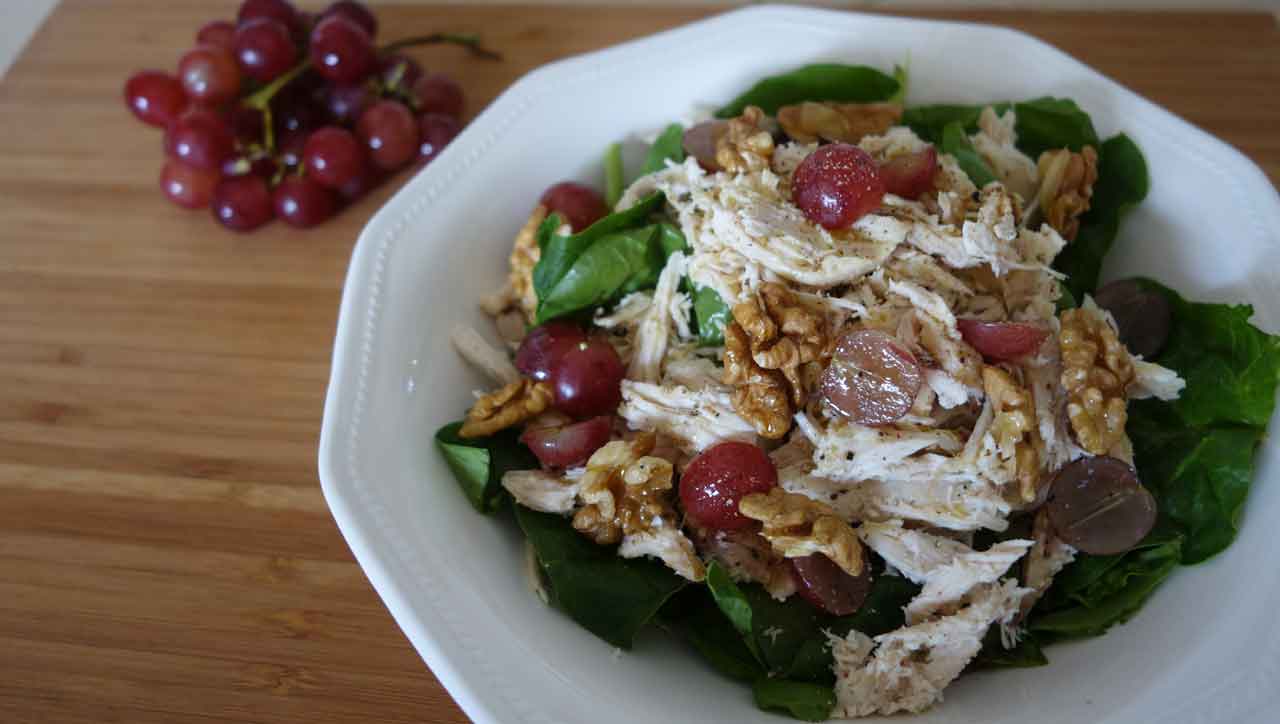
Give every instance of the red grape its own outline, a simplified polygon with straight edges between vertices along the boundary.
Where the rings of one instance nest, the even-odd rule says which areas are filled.
[[[923,373],[914,356],[891,336],[882,331],[866,329],[850,332],[839,339],[832,362],[821,378],[822,393],[828,404],[837,412],[862,425],[878,425],[892,423],[910,411],[923,380]]]
[[[371,164],[365,163],[362,171],[357,175],[353,177],[338,190],[339,194],[346,203],[354,202],[379,185],[386,179],[386,173],[378,169]]]
[[[687,154],[696,158],[700,166],[705,170],[713,173],[721,170],[719,163],[716,158],[716,150],[719,139],[728,131],[728,120],[710,120],[698,124],[686,130],[682,138],[682,145]]]
[[[346,0],[340,0],[329,5],[320,15],[321,19],[333,15],[338,15],[346,18],[362,28],[371,38],[376,37],[378,26],[376,17],[363,3]]]
[[[243,23],[236,29],[234,51],[240,67],[246,75],[262,83],[268,83],[291,68],[297,60],[298,51],[287,27],[280,22],[264,17],[259,17]]]
[[[334,189],[339,189],[361,174],[366,164],[364,152],[356,138],[348,130],[335,126],[328,126],[313,132],[307,140],[303,150],[303,159],[308,175],[321,185]]]
[[[1095,302],[1113,316],[1120,340],[1131,353],[1140,355],[1149,360],[1154,358],[1163,347],[1169,335],[1172,321],[1172,312],[1169,300],[1164,294],[1133,279],[1113,281],[1099,288],[1094,295]]]
[[[232,99],[238,94],[241,83],[240,71],[232,53],[221,47],[210,45],[200,45],[183,55],[178,66],[178,76],[187,96],[192,100],[208,106],[217,105]]]
[[[229,111],[228,122],[237,141],[244,145],[257,144],[263,142],[265,129],[264,114],[258,109],[237,105]]]
[[[279,169],[279,164],[272,158],[268,156],[262,156],[255,158],[243,156],[234,156],[223,162],[221,169],[221,174],[227,177],[253,174],[269,180],[273,178]]]
[[[288,0],[244,0],[239,9],[237,16],[237,24],[243,24],[256,18],[266,18],[279,22],[292,31],[299,27],[301,19],[297,10]]]
[[[1119,459],[1104,455],[1078,459],[1062,467],[1054,477],[1046,505],[1048,516],[1054,529],[1063,541],[1090,555],[1114,555],[1128,551],[1146,537],[1156,522],[1158,507],[1153,495],[1141,484],[1134,469]]]
[[[165,147],[169,156],[197,168],[216,170],[234,151],[234,137],[226,120],[208,109],[193,108],[182,115],[165,131]]]
[[[878,207],[885,193],[885,188],[876,163],[864,150],[849,144],[837,143],[820,147],[801,162],[794,173],[792,185],[792,200],[810,221],[830,229],[847,229],[860,218]]]
[[[362,114],[356,126],[357,134],[366,147],[374,164],[382,169],[390,171],[398,169],[414,157],[419,147],[419,134],[418,125],[408,108],[402,103],[392,100],[380,100]]]
[[[376,68],[376,54],[369,34],[357,24],[342,15],[330,15],[317,22],[310,36],[310,58],[315,69],[325,79],[334,83],[352,83],[362,79]]]
[[[255,175],[246,175],[229,178],[225,178],[217,184],[214,190],[211,207],[214,216],[221,224],[235,231],[250,231],[270,221],[273,215],[273,206],[271,192],[265,179]]]
[[[423,74],[422,66],[412,58],[399,53],[394,53],[380,58],[378,65],[378,73],[384,87],[391,89],[412,89]]]
[[[567,351],[586,341],[586,335],[582,328],[570,321],[554,320],[534,328],[526,335],[516,353],[515,365],[520,372],[538,381],[549,380],[553,370]]]
[[[443,113],[457,118],[461,117],[464,105],[464,95],[461,86],[449,76],[439,73],[429,73],[420,78],[412,85],[412,97],[419,113]]]
[[[1035,353],[1048,335],[1048,330],[1032,324],[1009,322],[988,322],[971,319],[958,319],[957,326],[963,339],[987,359],[997,361],[1010,361]]]
[[[608,210],[603,198],[598,192],[587,186],[574,182],[565,181],[554,185],[545,191],[540,200],[541,204],[547,207],[549,212],[557,212],[569,223],[573,231],[580,231],[606,215]]]
[[[308,177],[290,176],[283,180],[274,192],[273,199],[276,216],[292,226],[300,228],[307,228],[323,222],[332,216],[336,208],[336,200],[334,192]]]
[[[430,162],[457,136],[461,129],[459,122],[451,116],[435,113],[422,114],[418,121],[420,132],[419,160],[424,163]]]
[[[937,169],[937,151],[933,146],[929,146],[923,151],[898,155],[890,159],[879,168],[887,192],[908,199],[915,199],[933,188],[933,182]]]
[[[163,166],[160,178],[160,186],[165,196],[178,205],[190,209],[204,208],[208,206],[213,190],[219,179],[219,172],[215,170],[199,169],[169,158]]]
[[[222,48],[228,51],[234,51],[234,40],[236,25],[227,21],[212,21],[201,27],[196,36],[197,44],[210,45]]]
[[[181,83],[174,77],[161,71],[145,70],[134,74],[127,81],[124,89],[125,103],[137,118],[146,124],[158,127],[166,127],[182,113],[188,102]]]
[[[742,498],[751,493],[766,493],[778,484],[776,469],[764,450],[753,444],[742,442],[723,442],[706,449],[690,462],[680,479],[679,495],[688,518],[697,525],[718,530],[736,530],[751,526],[752,520],[742,515],[738,507]]]
[[[868,566],[864,565],[861,575],[851,576],[824,554],[813,554],[808,556],[789,559],[792,566],[793,579],[797,586],[797,592],[811,604],[829,614],[845,617],[856,612],[863,604],[870,591],[872,580]]]
[[[621,401],[620,385],[625,373],[625,369],[615,350],[608,341],[600,337],[593,337],[566,350],[551,371],[550,381],[554,390],[556,410],[576,418],[582,418],[613,413]]]
[[[300,90],[282,92],[273,102],[274,111],[273,116],[275,130],[278,135],[285,135],[291,133],[309,131],[324,124],[326,112],[318,107],[310,94]]]
[[[323,93],[323,102],[332,120],[344,124],[354,124],[362,113],[374,100],[368,87],[362,83],[340,85],[329,85]]]
[[[306,143],[309,137],[308,133],[303,131],[287,133],[277,141],[277,157],[281,165],[290,170],[295,169],[303,163],[303,155]]]
[[[580,422],[555,426],[528,427],[520,437],[521,442],[528,446],[544,467],[565,468],[585,462],[593,453],[610,440],[613,419],[609,416],[598,416]]]

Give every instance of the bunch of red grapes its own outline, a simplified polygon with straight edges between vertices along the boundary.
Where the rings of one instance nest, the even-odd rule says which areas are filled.
[[[459,132],[464,100],[460,84],[444,74],[428,73],[411,57],[374,48],[378,20],[361,2],[336,1],[317,15],[299,11],[287,0],[244,0],[235,22],[211,21],[196,33],[196,46],[181,57],[176,75],[154,70],[140,71],[128,79],[124,91],[127,106],[142,122],[164,129],[165,163],[159,179],[163,193],[176,204],[191,209],[208,207],[224,227],[248,232],[278,217],[297,228],[318,224],[398,170],[414,162],[429,163]],[[460,42],[440,35],[422,42]]]

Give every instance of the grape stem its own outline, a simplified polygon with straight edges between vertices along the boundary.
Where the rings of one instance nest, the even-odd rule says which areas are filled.
[[[427,35],[410,37],[393,42],[381,48],[378,53],[385,55],[404,48],[432,44],[452,44],[461,46],[480,58],[499,61],[503,59],[500,53],[483,47],[479,36],[475,34],[463,33],[435,33]]]

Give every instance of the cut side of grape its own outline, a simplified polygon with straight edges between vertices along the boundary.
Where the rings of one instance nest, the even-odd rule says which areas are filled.
[[[170,158],[164,164],[160,177],[160,184],[163,194],[176,204],[185,208],[195,209],[208,207],[214,189],[220,177],[219,171],[196,168]]]
[[[412,97],[418,113],[440,113],[460,119],[464,106],[464,94],[460,85],[449,76],[439,73],[431,73],[420,77],[412,86]]]
[[[612,428],[612,416],[598,416],[581,422],[550,426],[529,426],[519,438],[533,453],[542,465],[549,468],[568,468],[584,463],[597,450],[609,441]]]
[[[547,207],[548,211],[558,213],[568,222],[574,232],[581,231],[608,214],[608,209],[601,194],[590,187],[574,182],[566,181],[555,184],[545,191],[540,200],[541,204]]]
[[[793,201],[811,222],[832,230],[849,228],[860,218],[878,208],[886,191],[877,165],[873,158],[860,148],[849,144],[836,143],[820,147],[802,161],[793,175],[792,188]]]
[[[991,322],[969,319],[958,319],[957,326],[962,338],[989,361],[1011,361],[1035,354],[1048,335],[1048,330],[1032,324],[1012,322]]]
[[[233,99],[239,91],[241,83],[241,73],[232,53],[221,47],[209,45],[203,45],[190,50],[181,57],[178,67],[178,77],[188,98],[206,106],[215,106]]]
[[[621,401],[620,385],[625,373],[625,368],[613,347],[603,338],[593,337],[566,350],[551,370],[550,381],[554,391],[554,407],[561,412],[579,419],[593,416],[613,414]]]
[[[834,411],[858,424],[869,425],[889,424],[903,417],[911,408],[923,382],[923,371],[914,356],[893,337],[879,330],[859,330],[845,335],[839,340],[832,362],[821,378],[822,396]]]
[[[347,84],[362,80],[376,68],[376,54],[369,34],[357,24],[343,15],[331,15],[320,20],[312,31],[310,41],[310,59],[317,73],[329,82]]]
[[[214,112],[201,108],[193,108],[182,115],[167,129],[165,137],[165,148],[170,157],[197,168],[216,170],[234,153],[234,137],[226,121]]]
[[[290,225],[299,228],[309,228],[326,220],[334,214],[337,204],[334,192],[308,177],[291,176],[284,179],[274,191],[273,200],[275,215]]]
[[[298,52],[288,29],[283,23],[263,17],[250,20],[240,25],[235,31],[234,48],[235,55],[241,69],[248,76],[261,83],[268,83],[291,68],[297,60]]]
[[[1156,501],[1149,491],[1141,484],[1134,469],[1124,462],[1110,456],[1083,457],[1064,466],[1055,476],[1046,505],[1051,523],[1062,540],[1089,555],[1113,555],[1128,551],[1145,538],[1155,524],[1157,513]]]
[[[887,192],[908,199],[915,199],[933,188],[934,178],[938,168],[936,147],[929,146],[923,151],[901,154],[890,159],[880,167],[880,174]]]
[[[153,70],[146,70],[134,74],[126,82],[124,92],[125,102],[136,118],[149,125],[164,128],[174,121],[187,107],[188,101],[181,83],[174,77],[161,71]]]
[[[690,462],[681,477],[679,492],[682,504],[689,519],[698,526],[718,530],[739,530],[751,526],[754,522],[739,512],[739,504],[742,498],[753,493],[766,493],[777,485],[777,470],[765,451],[756,445],[743,442],[723,442],[706,449]]]
[[[1163,348],[1171,329],[1172,313],[1168,299],[1158,291],[1146,288],[1134,280],[1118,280],[1105,285],[1096,292],[1094,299],[1099,306],[1111,313],[1116,323],[1119,339],[1131,353],[1143,356],[1147,360],[1154,358]]]
[[[809,556],[789,559],[798,593],[811,604],[829,614],[837,616],[848,616],[858,611],[866,600],[872,585],[872,579],[868,566],[864,565],[862,573],[857,576],[851,576],[824,554],[813,554]]]
[[[243,232],[255,229],[270,221],[273,215],[273,207],[272,194],[265,179],[253,175],[247,175],[224,179],[215,187],[211,204],[211,209],[215,218],[222,224],[230,229]]]
[[[454,117],[436,113],[428,113],[420,116],[418,120],[420,133],[419,144],[419,161],[423,163],[431,162],[461,131],[461,125]]]
[[[419,131],[416,119],[404,104],[393,100],[382,100],[374,104],[362,114],[357,124],[356,131],[374,164],[383,170],[394,171],[413,159],[419,150]]]

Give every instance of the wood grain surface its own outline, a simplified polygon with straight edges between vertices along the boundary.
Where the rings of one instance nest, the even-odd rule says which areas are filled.
[[[301,233],[277,224],[243,237],[224,231],[205,213],[180,212],[159,195],[160,134],[132,120],[120,101],[123,81],[137,67],[171,68],[202,22],[235,14],[231,2],[70,0],[57,9],[0,86],[0,587],[0,722],[463,722],[467,720],[411,649],[353,561],[325,507],[316,476],[316,446],[341,285],[353,240],[366,219],[394,189],[385,187],[319,229]],[[1052,14],[945,13],[1018,27],[1049,41],[1243,150],[1280,180],[1280,37],[1274,18],[1260,14]],[[539,64],[702,17],[709,9],[426,7],[395,6],[380,10],[381,23],[399,36],[442,30],[479,31],[508,58],[503,64],[471,61],[454,49],[418,52],[425,64],[461,78],[475,111],[520,75]]]

